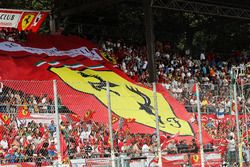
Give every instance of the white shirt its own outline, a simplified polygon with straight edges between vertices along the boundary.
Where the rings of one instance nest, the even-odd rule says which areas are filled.
[[[187,77],[191,77],[191,73],[189,71],[187,74]]]
[[[165,83],[167,84],[164,84],[164,86],[168,91],[170,89],[171,85],[169,83]]]
[[[190,102],[191,105],[193,105],[197,104],[197,100],[191,99]]]
[[[43,97],[41,102],[43,103],[41,104],[45,104],[46,102],[46,97]]]
[[[148,62],[145,60],[142,68],[145,69],[147,68]]]
[[[3,149],[8,149],[8,144],[7,140],[1,140],[0,145],[1,145]]]
[[[159,57],[160,56],[160,52],[157,51],[155,54],[156,57]]]
[[[205,55],[206,54],[202,53],[200,55],[200,60],[205,60]]]
[[[149,153],[149,146],[146,144],[145,143],[142,147],[142,155],[147,156]]]
[[[233,139],[231,140],[227,140],[228,142],[228,151],[236,151],[235,146],[235,140]]]
[[[91,133],[91,131],[89,130],[87,131],[82,131],[80,135],[81,140],[86,140],[84,139],[88,140]]]

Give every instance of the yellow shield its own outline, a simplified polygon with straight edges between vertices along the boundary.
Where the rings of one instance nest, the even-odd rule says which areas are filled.
[[[26,109],[22,109],[22,115],[26,116],[27,114],[27,110]]]
[[[196,164],[199,160],[199,157],[196,153],[194,156],[193,154],[193,160]]]
[[[4,114],[2,117],[4,121],[6,121],[10,118],[8,116]]]
[[[110,86],[111,110],[117,115],[124,118],[134,118],[136,122],[154,128],[156,124],[155,119],[155,112],[154,105],[153,92],[150,90],[132,83],[126,80],[117,74],[111,71],[96,71],[88,69],[82,71],[78,71],[72,70],[66,67],[61,67],[55,68],[53,67],[49,69],[56,74],[66,83],[74,89],[88,94],[94,95],[103,104],[107,106],[107,95],[106,82],[109,82]],[[168,103],[165,99],[161,93],[157,93],[158,107],[159,114],[160,130],[171,134],[175,134],[180,132],[180,135],[194,135],[191,127],[187,121],[177,118]]]
[[[35,16],[33,15],[35,14],[27,14],[23,17],[22,22],[22,30],[26,30],[32,22]]]

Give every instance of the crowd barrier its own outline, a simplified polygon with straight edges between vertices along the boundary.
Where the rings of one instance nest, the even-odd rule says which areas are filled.
[[[27,162],[23,160],[18,160],[21,162],[16,162],[10,163],[6,160],[1,159],[0,158],[1,162],[6,161],[6,163],[1,163],[0,167],[1,166],[16,167],[28,167],[51,166],[70,167],[68,166],[75,167],[112,167],[112,161],[115,161],[115,167],[158,167],[158,160],[154,153],[147,153],[148,155],[146,156],[132,157],[125,154],[121,154],[113,160],[109,157],[105,158],[89,158],[85,159],[85,158],[72,159],[67,162],[63,163],[59,163],[56,161],[52,161],[37,157],[34,159]],[[176,154],[172,154],[162,153],[162,159],[163,167],[181,167],[185,166],[200,167],[201,165],[201,157],[199,153],[190,153]],[[218,152],[210,152],[204,154],[205,160],[205,166],[220,167],[224,164],[231,164],[227,159],[227,155],[223,155]],[[249,165],[250,155],[250,150],[245,150],[246,157],[243,161],[243,166]]]

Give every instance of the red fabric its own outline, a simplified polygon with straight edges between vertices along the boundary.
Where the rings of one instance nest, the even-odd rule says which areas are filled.
[[[84,118],[84,120],[89,121],[87,120],[92,120],[95,113],[95,111],[93,110],[89,110],[85,113]]]
[[[13,166],[26,167],[36,167],[36,166],[35,162],[20,162],[22,163],[17,163],[5,164],[1,164],[1,166]]]
[[[177,134],[173,135],[169,138],[161,136],[160,139],[163,140],[162,143],[161,149],[165,149],[170,142],[170,141],[175,140],[179,137],[180,133],[179,131]]]
[[[196,88],[197,84],[194,84],[192,88],[192,93],[196,93]]]
[[[3,80],[55,80],[61,80],[58,76],[48,70],[49,65],[43,65],[38,68],[34,65],[42,60],[47,62],[56,61],[60,61],[66,64],[69,62],[72,63],[81,63],[87,66],[103,65],[106,70],[111,70],[128,81],[137,84],[137,83],[105,60],[99,61],[94,61],[82,56],[77,56],[73,58],[66,56],[48,56],[44,54],[34,54],[22,51],[15,52],[3,51],[0,48],[0,55],[6,55],[4,56],[0,56],[0,74]],[[107,109],[105,105],[99,101],[96,97],[90,94],[85,94],[79,91],[74,90],[70,86],[63,82],[58,82],[58,89],[61,94],[74,95],[74,98],[68,98],[68,96],[62,96],[62,101],[68,109],[72,111],[84,120],[86,111],[91,110],[95,111],[88,114],[89,119],[93,119],[98,122],[107,123],[108,119]],[[54,47],[58,50],[68,50],[85,46],[87,48],[91,50],[96,47],[93,44],[86,40],[77,37],[69,36],[50,35],[48,36],[39,36],[34,34],[30,34],[26,43],[20,44],[23,46],[38,48],[44,48],[46,49]],[[12,82],[3,82],[5,86],[7,86],[11,88],[20,90],[28,94],[32,94],[39,97],[41,93],[39,90],[43,90],[43,94],[48,94],[48,98],[53,98],[53,89],[52,82],[43,82],[39,85],[35,82],[30,82],[27,84],[17,88],[16,84]],[[157,87],[157,91],[160,92],[171,107],[174,114],[180,119],[187,121],[189,121],[192,115],[186,112],[185,106],[181,104],[168,93],[165,88],[158,84]],[[128,128],[131,133],[153,133],[156,129],[140,123],[135,122],[129,123]],[[118,115],[114,115],[113,123],[114,128],[118,127]],[[208,142],[212,139],[203,131],[204,143]],[[198,125],[189,123],[194,133],[198,131]],[[179,136],[180,138],[184,138],[190,140],[195,136]],[[95,104],[93,105],[85,105],[87,104]],[[30,89],[35,88],[37,89]]]
[[[61,147],[60,153],[61,151],[62,161],[66,160],[68,156],[67,149],[67,145],[62,134],[60,134],[60,142],[61,146],[60,149]]]
[[[18,111],[17,118],[22,119],[31,117],[30,116],[30,111],[29,113],[28,109],[26,109],[23,107],[18,107]]]
[[[249,132],[244,132],[242,136],[243,138],[247,138],[245,137],[250,136],[250,130],[247,131]]]
[[[9,125],[11,120],[7,114],[4,114],[0,113],[0,117],[4,124],[5,124]]]
[[[235,103],[233,101],[232,106],[232,111],[235,112]],[[237,107],[238,111],[242,110],[241,109],[241,107],[239,103],[238,102]]]
[[[80,122],[81,121],[80,117],[75,114],[68,114],[68,116],[72,122]]]
[[[19,19],[15,22],[12,24],[8,24],[3,27],[4,28],[10,27],[11,28],[16,28],[20,31],[26,31],[26,30],[30,31],[37,32],[41,25],[45,20],[48,14],[48,12],[46,11],[40,12],[36,11],[32,11],[14,10],[9,9],[1,10],[0,8],[0,11],[1,13],[12,14],[12,13],[19,14],[21,15]],[[8,21],[7,23],[9,23]]]

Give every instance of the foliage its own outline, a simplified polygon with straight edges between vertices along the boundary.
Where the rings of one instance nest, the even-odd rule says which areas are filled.
[[[0,2],[2,8],[7,8],[18,9],[35,10],[48,10],[52,9],[53,0],[13,0],[9,1],[5,0]]]
[[[236,49],[248,48],[250,39],[250,25],[248,21],[229,18],[218,17],[214,16],[202,15],[192,13],[178,12],[166,10],[154,9],[154,31],[156,40],[164,41],[168,41],[179,50],[191,49],[195,52],[199,52],[201,50],[210,50],[215,48],[219,51],[229,51]],[[145,30],[144,11],[143,4],[138,1],[131,1],[107,8],[99,9],[92,12],[87,11],[70,16],[60,17],[60,11],[70,8],[70,6],[63,7],[64,2],[69,2],[64,0],[59,0],[56,7],[53,6],[56,0],[4,0],[0,2],[0,6],[3,8],[30,9],[35,10],[50,10],[55,11],[59,19],[57,21],[58,25],[63,25],[67,33],[79,34],[82,35],[82,31],[79,32],[79,27],[84,25],[85,29],[83,29],[84,33],[93,36],[102,36],[114,38],[123,38],[123,39],[141,43],[145,42]],[[43,32],[48,30],[48,19],[42,28]],[[68,3],[68,4],[73,6],[74,2]]]

